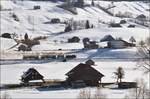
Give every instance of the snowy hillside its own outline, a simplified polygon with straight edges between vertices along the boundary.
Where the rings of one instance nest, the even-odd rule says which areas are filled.
[[[117,37],[121,37],[125,40],[128,41],[131,36],[134,36],[137,41],[144,40],[149,35],[148,32],[149,32],[148,28],[140,25],[139,26],[138,24],[136,29],[132,28],[127,28],[127,25],[132,24],[136,24],[131,22],[127,22],[127,24],[124,24],[122,28],[108,28],[107,24],[100,23],[97,21],[101,20],[104,22],[108,23],[114,21],[114,22],[118,22],[123,19],[121,18],[112,16],[105,12],[101,9],[96,6],[88,6],[84,8],[77,8],[77,15],[75,15],[68,11],[58,7],[56,6],[61,4],[64,2],[57,2],[57,3],[45,1],[46,2],[38,1],[1,1],[2,11],[0,11],[1,15],[1,34],[4,33],[16,33],[20,39],[25,35],[23,34],[28,33],[30,38],[36,37],[39,36],[46,36],[50,37],[45,41],[41,41],[41,45],[37,48],[39,48],[40,46],[44,48],[41,48],[46,50],[53,49],[58,49],[57,44],[54,43],[54,47],[53,44],[54,40],[66,42],[68,38],[70,38],[73,36],[79,36],[80,38],[81,39],[85,37],[89,37],[92,41],[93,40],[99,41],[104,36],[109,34],[116,38]],[[138,15],[143,14],[147,16],[148,16],[148,4],[138,1],[140,2],[114,2],[115,8],[111,9],[115,13],[124,11],[132,13],[133,17],[135,17]],[[77,30],[67,33],[61,33],[59,32],[63,32],[66,25],[64,24],[44,24],[47,22],[51,22],[49,21],[53,18],[59,18],[63,22],[67,20],[73,19],[78,21],[81,20],[89,20],[92,25],[93,23],[95,27],[94,29],[84,30]],[[111,2],[105,1],[101,1],[99,2],[95,2],[95,4],[98,4],[106,8],[110,6]],[[6,44],[5,39],[1,39],[5,44],[2,44],[1,50],[5,50],[11,47],[12,46],[8,47],[8,45],[13,45],[14,43],[10,44]],[[33,10],[34,5],[38,5],[42,8],[38,10]],[[12,14],[14,14],[18,17],[19,21],[15,21],[12,17]],[[87,0],[86,5],[92,3],[88,0]],[[62,47],[62,49],[66,49],[63,46]],[[83,44],[79,44],[80,47]],[[76,49],[73,46],[72,49]],[[33,50],[36,48],[38,47],[34,47]]]
[[[5,10],[0,12],[1,14],[1,33],[14,33],[14,32],[20,35],[24,35],[26,32],[30,34],[31,36],[42,35],[50,35],[51,33],[55,33],[63,31],[65,26],[64,24],[44,24],[44,22],[46,22],[50,21],[51,18],[60,18],[63,22],[63,20],[67,20],[72,18],[75,20],[90,20],[90,22],[97,26],[98,24],[98,20],[102,20],[105,22],[115,21],[117,22],[121,20],[121,18],[111,16],[103,11],[97,7],[85,7],[84,9],[78,8],[77,9],[78,14],[76,15],[75,15],[70,12],[66,10],[64,10],[56,6],[62,4],[62,2],[52,3],[54,2],[44,2],[38,1],[40,2],[32,1],[18,1],[14,2],[10,1],[1,1],[2,10],[3,9],[7,9]],[[141,14],[148,16],[149,12],[145,10],[148,9],[148,4],[141,2],[118,2],[120,3],[115,2],[114,5],[117,6],[113,9],[115,13],[121,11],[127,11],[133,14],[134,17]],[[20,21],[18,22],[17,22],[11,17],[12,13],[15,13],[18,17]],[[112,3],[105,1],[107,2],[99,2],[100,5],[108,7],[107,6]],[[41,6],[41,9],[37,10],[33,10],[34,5],[38,5]],[[34,31],[33,33],[33,29],[34,27]]]

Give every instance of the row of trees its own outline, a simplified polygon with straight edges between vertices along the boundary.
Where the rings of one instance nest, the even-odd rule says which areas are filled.
[[[87,21],[80,23],[82,22],[73,21],[69,22],[66,26],[64,30],[64,32],[69,32],[73,30],[86,29],[93,28],[94,27],[93,24],[90,24],[89,20],[85,20]]]
[[[150,46],[150,37],[147,37],[146,40],[142,40],[137,43],[142,47],[147,46],[147,47]],[[132,44],[136,42],[136,38],[135,40],[134,36],[131,36],[129,40]]]

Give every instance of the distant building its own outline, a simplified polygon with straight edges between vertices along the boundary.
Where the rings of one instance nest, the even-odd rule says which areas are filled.
[[[41,8],[39,5],[35,5],[33,8],[34,10],[41,9]]]
[[[21,44],[20,46],[19,44],[18,51],[31,51],[32,49],[25,44]]]
[[[56,23],[60,23],[60,19],[58,18],[53,18],[52,20],[51,18],[51,23],[55,24]]]
[[[136,19],[141,20],[139,21],[144,21],[148,18],[143,14],[141,14],[137,16]]]
[[[68,4],[73,6],[74,7],[83,7],[84,5],[84,0],[66,0],[66,1]]]
[[[135,25],[134,24],[130,24],[129,26],[128,24],[128,28],[135,28]]]
[[[84,44],[84,48],[89,49],[95,49],[99,48],[98,43],[97,45],[95,41],[88,41],[90,42],[85,42]]]
[[[1,36],[1,37],[6,38],[11,38],[11,34],[9,33],[3,33]]]
[[[100,42],[111,41],[116,40],[110,35],[105,35],[100,41]]]
[[[37,70],[33,68],[30,68],[25,72],[24,73],[21,77],[21,81],[25,83],[27,83],[32,80],[43,80],[41,81],[45,82],[43,78],[44,78]]]
[[[135,46],[135,44],[129,43],[123,40],[112,40],[114,41],[109,41],[108,44],[108,48],[122,48],[131,47]]]
[[[95,62],[92,60],[90,59],[85,62],[85,63],[89,65],[95,65]]]
[[[123,27],[119,24],[121,23],[111,23],[110,22],[109,27],[119,27],[117,28]]]
[[[80,38],[76,36],[73,37],[69,39],[68,38],[68,43],[78,43],[80,40]]]
[[[81,84],[81,81],[83,85],[83,83],[87,86],[97,86],[101,83],[101,79],[104,75],[92,67],[91,65],[81,63],[75,67],[67,73],[65,74],[69,77],[65,80],[67,81],[69,85],[73,86],[77,86],[76,85],[79,81]]]

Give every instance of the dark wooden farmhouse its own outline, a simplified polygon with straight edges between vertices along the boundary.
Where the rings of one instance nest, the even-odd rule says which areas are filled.
[[[119,24],[121,23],[111,23],[110,22],[109,27],[123,27]]]
[[[20,46],[19,44],[18,51],[31,51],[32,49],[25,44],[21,44]]]
[[[68,38],[68,43],[78,43],[80,40],[80,38],[76,36],[73,37],[69,39]]]
[[[52,20],[51,18],[51,23],[55,24],[56,23],[60,23],[60,19],[58,18],[53,18]]]
[[[11,38],[11,34],[9,33],[3,33],[1,36],[1,37],[6,38]]]
[[[146,16],[143,14],[141,14],[137,16],[136,19],[143,21],[146,20]]]
[[[136,25],[132,24],[131,24],[127,26],[129,27],[127,28],[135,28]]]
[[[109,41],[108,43],[108,47],[111,48],[120,48],[133,47],[136,45],[134,44],[126,42],[128,41],[120,40],[112,40],[114,41]]]
[[[95,41],[90,41],[88,42],[82,43],[84,44],[84,48],[89,49],[96,49],[100,47],[97,45]]]
[[[105,35],[100,41],[100,42],[111,41],[115,40],[115,38],[114,38],[110,35]]]
[[[37,70],[33,68],[30,68],[25,72],[24,73],[21,77],[21,81],[25,83],[27,83],[32,80],[43,80],[41,81],[45,82],[43,78],[44,78]]]
[[[101,83],[101,79],[104,75],[92,67],[91,66],[91,65],[81,63],[67,73],[66,74],[68,77],[66,80],[68,84],[72,86],[75,86],[80,83],[77,82],[83,83],[87,86],[97,86]]]

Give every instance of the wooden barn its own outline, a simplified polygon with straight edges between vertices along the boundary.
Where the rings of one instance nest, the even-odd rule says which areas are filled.
[[[68,43],[78,43],[80,40],[80,38],[76,36],[73,37],[69,39],[68,38]]]
[[[60,19],[58,18],[53,18],[52,20],[51,18],[51,23],[55,24],[56,23],[60,23]]]
[[[99,41],[101,42],[112,41],[116,39],[114,38],[110,35],[106,35]]]
[[[97,86],[101,83],[101,79],[104,75],[92,67],[91,65],[81,63],[75,67],[67,73],[66,74],[68,77],[66,80],[69,85],[73,86],[79,84],[78,82],[80,82],[81,84],[81,81],[83,85],[83,83],[87,86]]]
[[[134,44],[126,42],[128,41],[121,40],[112,40],[114,41],[109,41],[108,43],[108,47],[111,48],[121,48],[132,47],[136,45]]]
[[[141,21],[145,21],[147,19],[145,15],[143,14],[141,14],[139,15],[135,18]]]
[[[21,81],[25,83],[27,83],[32,80],[43,80],[41,81],[45,82],[43,78],[44,78],[37,70],[33,68],[30,68],[25,72],[24,73],[21,77]]]
[[[29,45],[24,44],[21,44],[20,46],[19,44],[18,51],[30,51],[33,50],[29,47],[27,46]]]

